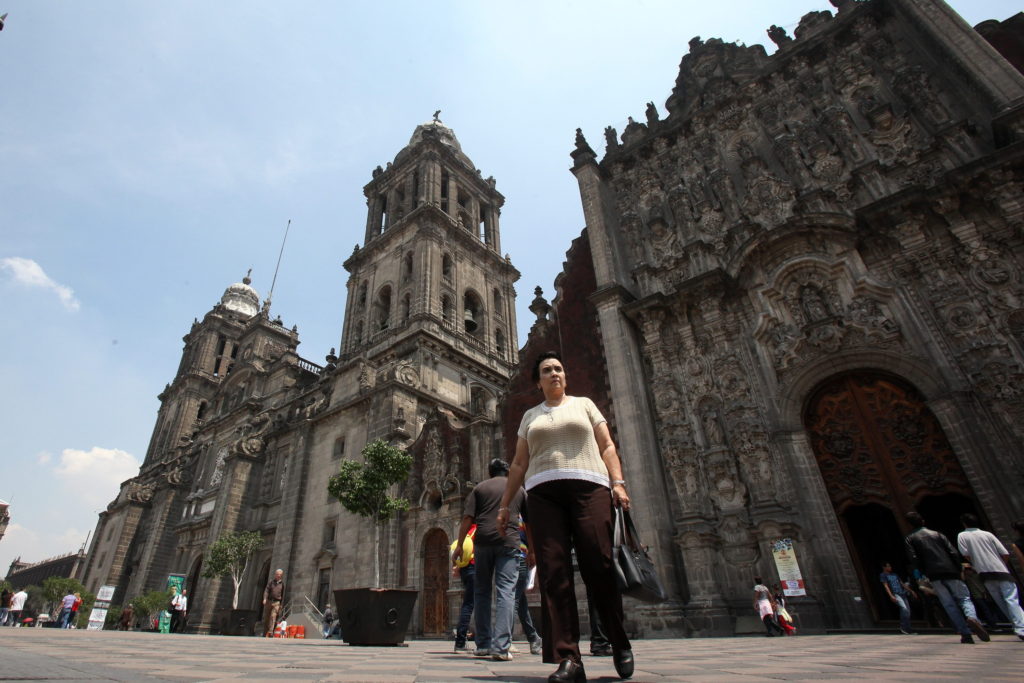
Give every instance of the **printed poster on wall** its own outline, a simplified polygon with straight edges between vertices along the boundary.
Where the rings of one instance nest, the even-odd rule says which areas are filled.
[[[784,595],[788,597],[793,596],[802,596],[807,594],[798,563],[792,539],[785,538],[772,542],[772,550]]]

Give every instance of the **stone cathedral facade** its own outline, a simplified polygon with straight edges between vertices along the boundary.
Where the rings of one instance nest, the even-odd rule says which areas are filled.
[[[386,584],[420,589],[414,634],[444,635],[455,621],[459,591],[449,580],[447,550],[460,519],[463,498],[492,457],[511,457],[520,416],[540,396],[521,371],[544,349],[563,349],[571,392],[592,396],[612,424],[638,517],[671,595],[663,605],[628,605],[629,629],[637,636],[730,634],[750,613],[752,577],[778,581],[771,542],[792,538],[808,594],[790,603],[804,629],[861,628],[894,618],[878,592],[879,562],[903,563],[904,512],[918,509],[935,529],[955,534],[959,513],[973,510],[1002,538],[1024,511],[1024,48],[1024,15],[971,27],[939,0],[833,0],[835,12],[811,12],[792,33],[769,29],[778,51],[693,38],[663,112],[653,103],[620,134],[609,128],[601,158],[578,131],[572,158],[587,225],[569,249],[550,304],[538,288],[530,308],[536,316],[526,346],[517,353],[514,286],[519,274],[501,252],[499,220],[503,198],[463,153],[453,133],[436,119],[417,128],[409,144],[364,187],[369,209],[363,242],[344,263],[349,273],[342,340],[321,365],[299,357],[297,333],[272,318],[247,280],[228,288],[220,302],[188,331],[179,373],[166,388],[145,465],[101,516],[86,566],[86,586],[118,585],[115,602],[163,585],[167,573],[185,573],[193,602],[193,628],[216,630],[216,613],[230,603],[230,582],[201,578],[204,551],[224,531],[259,529],[268,541],[243,589],[242,607],[257,607],[261,588],[273,568],[285,569],[293,608],[306,599],[324,606],[331,589],[372,583],[372,553],[380,551]],[[325,486],[337,463],[377,437],[405,446],[414,456],[414,473],[403,490],[414,508],[388,528],[382,548],[372,548],[373,530],[329,499]]]
[[[463,153],[454,133],[436,119],[417,128],[410,142],[385,169],[378,167],[364,190],[369,208],[364,241],[343,264],[350,274],[341,344],[319,365],[297,355],[298,333],[271,319],[248,278],[228,288],[221,301],[188,332],[179,372],[164,391],[150,447],[139,475],[123,484],[119,496],[100,517],[85,574],[86,586],[117,585],[115,603],[163,586],[169,573],[183,573],[192,598],[190,628],[219,631],[218,615],[231,604],[231,580],[202,578],[203,553],[224,533],[259,529],[267,541],[243,587],[239,607],[258,610],[265,581],[275,568],[285,569],[291,610],[303,610],[306,599],[323,609],[335,588],[373,585],[373,526],[347,512],[327,493],[327,483],[343,457],[357,458],[364,444],[380,437],[414,453],[414,471],[402,493],[412,501],[412,509],[382,534],[382,585],[421,588],[414,632],[444,634],[462,592],[449,581],[448,547],[461,519],[464,495],[486,474],[486,463],[503,453],[496,406],[516,364],[515,282],[520,275],[500,251],[500,211],[504,198]]]
[[[943,2],[920,0],[833,1],[838,11],[808,13],[791,36],[774,26],[769,31],[778,51],[693,38],[664,115],[648,103],[645,122],[630,121],[621,136],[609,127],[601,160],[579,132],[573,156],[587,227],[571,251],[552,305],[539,296],[532,308],[538,316],[523,358],[562,345],[572,392],[581,377],[612,416],[632,496],[675,600],[629,610],[637,632],[730,633],[749,610],[754,575],[777,581],[771,543],[792,538],[809,595],[791,601],[805,628],[859,628],[894,618],[876,580],[884,559],[903,567],[904,513],[915,508],[936,528],[956,537],[960,512],[975,511],[1006,540],[1013,520],[1024,515],[1024,84],[1020,47],[1024,15],[981,26],[1017,62],[1014,66]],[[533,398],[521,379],[510,394],[510,418]],[[590,326],[567,322],[582,316]]]

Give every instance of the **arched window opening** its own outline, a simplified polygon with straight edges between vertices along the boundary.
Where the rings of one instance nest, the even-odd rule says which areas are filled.
[[[388,228],[388,209],[387,198],[385,194],[381,194],[378,198],[378,204],[379,208],[380,220],[377,231],[378,235],[382,233]]]
[[[482,334],[482,324],[483,308],[478,297],[471,292],[467,292],[464,297],[463,306],[463,329],[469,334],[475,336]]]
[[[496,354],[500,357],[504,357],[505,353],[505,336],[502,330],[500,328],[495,331],[495,350]]]
[[[225,364],[224,354],[227,342],[225,335],[219,335],[217,345],[213,373],[215,377],[220,376],[222,368]]]
[[[481,204],[479,207],[479,212],[477,222],[477,230],[480,240],[488,244],[491,244],[490,236],[488,231],[486,218],[489,210],[489,205]]]
[[[367,281],[363,281],[360,286],[357,300],[359,308],[365,308],[367,301],[367,295],[368,283]]]
[[[452,277],[452,259],[450,255],[446,253],[442,258],[442,275],[445,279],[450,281]]]
[[[444,294],[441,301],[441,308],[442,318],[444,322],[448,323],[452,322],[452,301],[450,297]]]
[[[494,314],[498,317],[503,317],[503,298],[499,288],[494,288],[492,294]]]
[[[380,292],[377,297],[374,314],[377,329],[381,330],[385,330],[389,327],[391,311],[391,287],[385,286]]]

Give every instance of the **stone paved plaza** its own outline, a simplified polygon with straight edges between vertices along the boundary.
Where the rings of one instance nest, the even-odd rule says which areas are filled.
[[[520,655],[508,663],[453,653],[451,641],[413,641],[403,648],[355,648],[336,641],[308,640],[273,640],[211,636],[0,628],[0,680],[164,681],[544,681],[554,667],[541,663],[539,656]],[[1024,643],[1011,635],[995,635],[990,643],[960,645],[957,635],[884,635],[804,636],[768,639],[763,637],[648,640],[634,641],[637,669],[633,681],[900,680],[1021,680]],[[589,681],[618,681],[610,658],[584,658]]]

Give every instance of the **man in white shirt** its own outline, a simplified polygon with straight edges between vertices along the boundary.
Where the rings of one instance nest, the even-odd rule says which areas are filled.
[[[179,594],[176,589],[171,601],[172,610],[171,617],[170,631],[175,634],[183,631],[187,609],[187,590],[183,588]]]
[[[14,626],[20,626],[22,613],[28,594],[22,589],[13,595],[11,604],[9,622]]]
[[[983,581],[989,593],[1013,624],[1015,634],[1024,641],[1024,612],[1019,605],[1017,587],[1009,571],[1008,551],[992,533],[978,529],[978,519],[974,514],[966,513],[960,517],[965,530],[958,535],[957,542],[958,550],[967,562],[971,563]]]

